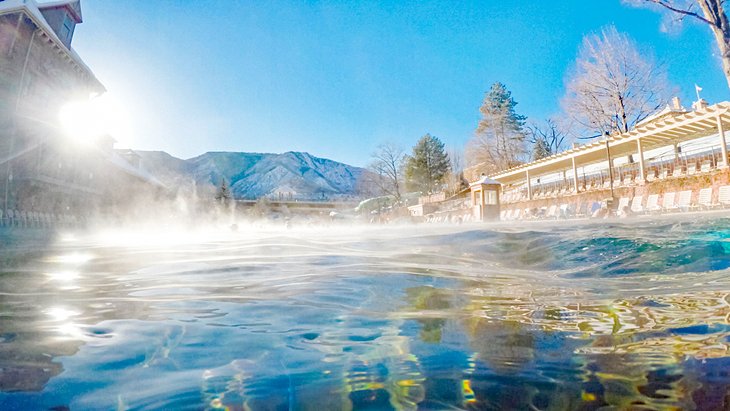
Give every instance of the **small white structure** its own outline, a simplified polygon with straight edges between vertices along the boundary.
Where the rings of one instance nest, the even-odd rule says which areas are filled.
[[[483,175],[480,179],[470,184],[471,195],[474,218],[480,221],[493,220],[499,220],[500,208],[499,194],[501,190],[501,184],[497,181]]]

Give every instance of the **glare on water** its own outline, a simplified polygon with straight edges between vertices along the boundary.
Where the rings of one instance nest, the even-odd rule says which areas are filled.
[[[4,408],[155,409],[507,409],[684,408],[715,409],[727,406],[730,335],[729,221],[720,217],[678,222],[645,220],[638,224],[433,227],[257,227],[242,225],[239,230],[174,228],[66,234],[52,244],[25,242],[3,251],[2,318],[0,329],[0,403]]]

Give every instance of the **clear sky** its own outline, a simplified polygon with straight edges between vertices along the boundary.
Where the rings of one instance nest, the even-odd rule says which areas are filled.
[[[301,151],[364,167],[378,142],[395,141],[408,150],[424,133],[432,133],[452,148],[461,148],[471,138],[479,118],[478,110],[486,90],[496,81],[504,82],[518,103],[517,112],[536,120],[558,113],[567,69],[573,64],[582,36],[610,23],[625,32],[667,64],[671,82],[681,90],[682,103],[688,107],[694,98],[694,83],[703,87],[702,97],[712,103],[730,99],[713,39],[707,27],[688,21],[681,30],[668,34],[661,31],[661,14],[624,5],[618,0],[386,1],[123,0],[82,0],[84,22],[75,29],[74,47],[125,110],[128,129],[117,137],[121,147],[162,150],[186,159],[210,151],[286,152]]]

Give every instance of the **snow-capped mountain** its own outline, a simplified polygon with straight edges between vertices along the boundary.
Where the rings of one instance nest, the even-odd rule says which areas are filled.
[[[234,197],[242,199],[254,199],[262,197],[268,197],[304,200],[314,200],[352,197],[356,195],[356,183],[363,169],[301,152],[289,152],[281,154],[226,152],[209,152],[189,160],[182,160],[160,151],[136,151],[142,158],[143,167],[164,183],[172,188],[191,184],[219,186],[223,178],[229,186]]]

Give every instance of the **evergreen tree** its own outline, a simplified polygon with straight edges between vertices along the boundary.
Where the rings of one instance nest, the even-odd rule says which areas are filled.
[[[524,128],[526,117],[516,113],[515,108],[517,104],[504,84],[498,82],[493,84],[486,96],[480,109],[482,117],[479,123],[474,137],[467,146],[467,158],[471,166],[481,164],[483,171],[490,173],[510,168],[521,164],[526,153]]]
[[[405,170],[405,175],[408,187],[413,190],[419,191],[423,193],[432,193],[439,190],[450,168],[449,158],[444,147],[444,143],[437,138],[426,133],[413,148],[413,154],[406,159]]]
[[[546,140],[542,139],[537,139],[534,144],[532,154],[532,159],[533,161],[548,157],[552,155],[553,153]]]
[[[230,202],[232,196],[227,183],[223,177],[215,195],[215,199],[220,203],[226,205]]]

